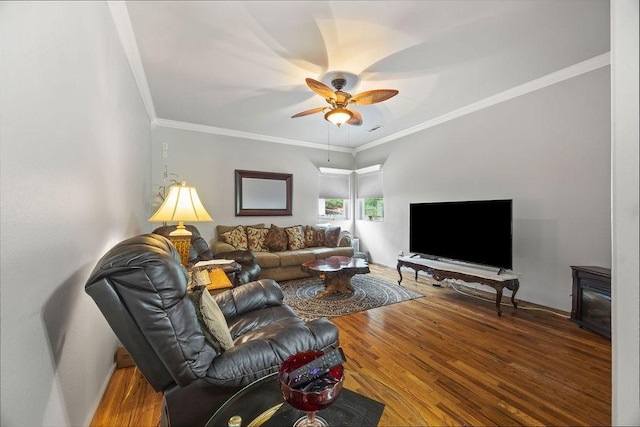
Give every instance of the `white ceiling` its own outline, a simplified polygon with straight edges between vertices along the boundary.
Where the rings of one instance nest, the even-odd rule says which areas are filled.
[[[147,1],[111,2],[110,6],[154,124],[324,148],[329,143],[348,152],[376,145],[465,113],[608,64],[609,60],[609,2],[605,0],[449,0],[443,1]],[[325,121],[321,113],[293,119],[294,113],[328,104],[305,85],[305,78],[310,77],[330,85],[330,76],[341,71],[358,77],[347,82],[347,91],[354,94],[371,89],[398,89],[400,94],[380,104],[356,107],[363,117],[363,126],[335,126]]]

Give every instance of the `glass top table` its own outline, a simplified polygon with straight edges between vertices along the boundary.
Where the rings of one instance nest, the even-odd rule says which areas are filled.
[[[205,425],[209,427],[227,427],[230,418],[236,415],[242,417],[242,426],[258,427],[268,422],[271,417],[284,405],[289,405],[284,402],[278,383],[277,373],[273,373],[246,386],[226,401],[212,416]],[[417,410],[394,390],[382,382],[366,374],[349,371],[345,369],[345,384],[343,388],[384,404],[384,409],[378,423],[379,426],[416,425],[428,425]],[[339,408],[340,396],[330,407],[317,412],[319,416]],[[304,412],[291,409],[293,411],[297,411],[300,417]]]

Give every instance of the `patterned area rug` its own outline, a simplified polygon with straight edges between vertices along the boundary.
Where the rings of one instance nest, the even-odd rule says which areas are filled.
[[[334,294],[321,298],[315,298],[316,294],[324,289],[323,281],[317,277],[293,280],[280,283],[285,296],[284,302],[292,307],[303,320],[311,320],[323,317],[332,318],[413,299],[425,296],[395,284],[388,283],[369,275],[358,274],[353,277],[351,282],[355,292],[347,294]]]

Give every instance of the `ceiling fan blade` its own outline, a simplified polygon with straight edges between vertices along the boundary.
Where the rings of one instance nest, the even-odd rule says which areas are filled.
[[[349,111],[353,114],[352,118],[345,123],[356,126],[360,126],[362,123],[362,117],[360,113],[354,109],[349,109]]]
[[[333,90],[327,86],[323,83],[310,78],[306,78],[306,82],[310,89],[319,95],[326,99],[336,99],[336,96]]]
[[[318,108],[309,109],[291,116],[291,118],[295,118],[304,116],[321,112],[327,108],[328,107],[316,107]]]
[[[357,94],[350,98],[349,103],[360,105],[368,105],[373,104],[384,101],[398,94],[398,90],[377,89],[379,90],[375,90],[367,91]]]

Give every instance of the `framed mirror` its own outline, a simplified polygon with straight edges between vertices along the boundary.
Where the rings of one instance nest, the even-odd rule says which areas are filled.
[[[292,215],[292,174],[277,173],[241,170],[235,170],[235,194],[236,198],[235,202],[236,206],[235,213],[236,216],[288,216]]]

